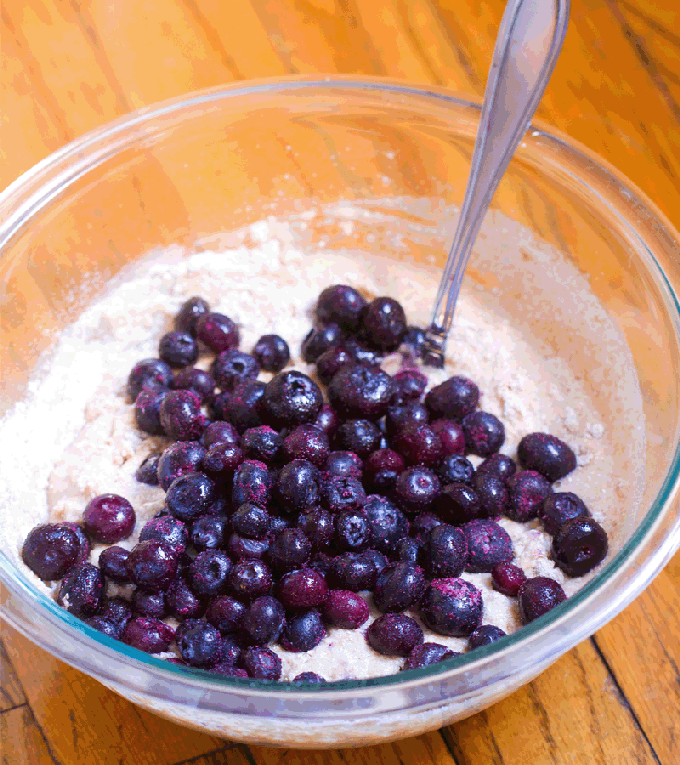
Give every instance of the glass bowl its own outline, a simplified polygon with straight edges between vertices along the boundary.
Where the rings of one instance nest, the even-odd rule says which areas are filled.
[[[189,253],[221,244],[230,233],[271,217],[290,222],[309,258],[319,249],[363,251],[377,248],[398,266],[408,260],[432,269],[432,297],[436,288],[436,267],[443,264],[463,193],[480,107],[437,88],[420,89],[384,79],[265,80],[204,91],[139,111],[88,134],[47,158],[12,184],[0,197],[2,412],[9,410],[28,393],[32,374],[47,359],[56,339],[126,266],[159,249],[178,243]],[[678,463],[680,313],[675,291],[679,238],[660,213],[606,164],[564,139],[531,127],[500,186],[481,234],[533,239],[584,277],[630,350],[639,383],[639,403],[645,418],[642,497],[629,507],[626,531],[615,542],[607,564],[573,597],[531,625],[493,645],[427,668],[385,677],[307,687],[219,677],[165,663],[101,635],[66,612],[33,585],[17,560],[18,541],[4,542],[0,550],[3,617],[36,644],[142,706],[182,724],[240,741],[300,747],[362,745],[420,733],[471,715],[515,690],[612,618],[650,582],[680,544],[680,520],[677,507]],[[523,301],[532,287],[523,282],[521,266],[499,278],[498,262],[476,256],[466,279],[499,303]],[[583,326],[590,339],[569,347],[605,375],[617,376],[616,361],[603,337]],[[542,297],[545,323],[557,294],[568,287],[556,280]],[[565,324],[565,343],[571,329],[588,320],[570,313]],[[11,538],[10,508],[3,507],[3,526]]]

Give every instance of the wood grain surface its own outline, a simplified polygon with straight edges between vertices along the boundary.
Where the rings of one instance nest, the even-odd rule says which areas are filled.
[[[289,74],[354,73],[399,77],[418,83],[434,83],[481,98],[503,0],[89,0],[5,0],[1,6],[0,189],[51,152],[84,132],[136,108],[195,89],[241,79]],[[650,763],[680,763],[680,555],[675,558],[644,593],[618,617],[521,690],[482,713],[438,732],[381,746],[323,752],[244,747],[176,726],[130,704],[88,677],[51,657],[5,626],[0,626],[0,756],[6,764],[118,765],[280,765],[413,763],[419,765]],[[563,52],[538,113],[541,119],[579,141],[621,170],[680,228],[680,12],[676,0],[573,0],[571,22]]]

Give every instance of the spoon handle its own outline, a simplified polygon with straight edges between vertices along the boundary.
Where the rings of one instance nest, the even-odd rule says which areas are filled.
[[[424,357],[426,363],[439,367],[443,366],[444,353],[463,276],[479,229],[494,192],[533,116],[553,70],[566,32],[569,10],[569,0],[509,0],[500,26],[486,88],[465,196],[453,241],[438,290],[431,323],[426,333]]]

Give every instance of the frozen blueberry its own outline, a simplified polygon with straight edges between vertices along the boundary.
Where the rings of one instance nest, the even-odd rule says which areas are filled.
[[[315,609],[310,609],[303,612],[289,616],[280,636],[280,643],[284,650],[295,652],[304,652],[309,651],[316,647],[326,635],[320,613]]]
[[[402,561],[417,562],[420,557],[420,551],[423,545],[423,540],[410,537],[405,537],[397,542],[391,556],[393,560]]]
[[[204,299],[198,296],[193,296],[184,302],[175,318],[175,326],[176,330],[189,333],[195,336],[196,328],[196,323],[201,316],[208,314],[210,310],[209,305]]]
[[[151,435],[164,435],[165,433],[161,420],[160,408],[168,392],[166,389],[157,390],[143,389],[138,395],[135,401],[135,406],[134,413],[136,426],[141,430]]]
[[[199,351],[197,342],[191,334],[180,331],[174,331],[166,334],[162,337],[159,343],[159,355],[161,359],[171,367],[177,368],[181,368],[189,366],[196,362],[198,358]]]
[[[223,595],[212,600],[205,614],[207,621],[218,629],[221,633],[226,634],[234,633],[238,630],[247,608],[243,603],[228,595]]]
[[[442,489],[439,479],[433,471],[423,466],[415,466],[406,469],[398,478],[395,485],[395,494],[401,507],[408,513],[416,513],[428,509],[436,499]]]
[[[195,441],[200,437],[207,423],[207,417],[200,411],[201,400],[194,392],[187,390],[178,390],[167,393],[160,405],[160,420],[165,433],[176,441]]]
[[[466,571],[474,573],[489,573],[498,563],[509,562],[514,558],[514,551],[511,538],[502,526],[492,520],[477,519],[463,525],[469,556]]]
[[[255,504],[261,507],[266,508],[270,496],[271,477],[265,464],[255,460],[246,460],[239,467],[233,476],[232,502],[235,507],[239,507],[244,504]]]
[[[316,673],[308,671],[299,674],[294,677],[292,682],[299,685],[310,684],[326,683],[327,681],[322,677]]]
[[[219,442],[209,447],[202,461],[203,470],[215,480],[228,479],[238,468],[244,462],[244,454],[241,448],[232,444]]]
[[[327,547],[333,537],[334,529],[333,517],[329,511],[321,507],[313,506],[299,515],[296,526],[302,530],[311,543],[314,550],[323,549]]]
[[[135,472],[135,478],[138,482],[153,486],[159,485],[158,472],[158,467],[160,458],[160,454],[152,454],[145,458]]]
[[[350,366],[344,366],[335,374],[328,388],[329,402],[343,419],[365,419],[373,421],[377,420],[385,414],[394,391],[394,384],[391,377],[379,367],[363,364],[357,364]]]
[[[327,404],[323,404],[314,423],[318,427],[330,438],[331,438],[339,426],[341,421],[337,413],[333,410],[331,406]]]
[[[393,351],[399,346],[407,330],[407,323],[403,308],[396,300],[388,297],[378,297],[364,308],[361,316],[362,332],[373,347],[383,351]]]
[[[268,426],[259,426],[245,431],[242,438],[241,447],[247,459],[256,460],[260,461],[268,465],[276,461],[280,455],[283,442],[283,438],[274,430]]]
[[[243,536],[253,538],[263,538],[269,532],[270,517],[267,511],[257,505],[251,503],[247,503],[240,506],[236,512],[231,516],[232,527],[235,532]]]
[[[428,536],[432,529],[437,526],[442,525],[442,521],[438,515],[431,511],[423,511],[414,517],[410,525],[410,534],[415,538],[424,540]]]
[[[341,345],[345,339],[345,334],[337,324],[329,324],[324,327],[312,329],[303,340],[301,350],[304,361],[308,363],[315,363],[322,354],[332,347]]]
[[[415,646],[402,666],[401,671],[423,668],[459,655],[446,646],[440,644],[428,642]]]
[[[193,592],[184,578],[180,576],[170,585],[165,594],[166,606],[170,615],[180,620],[200,617],[205,609],[203,600]]]
[[[323,324],[336,324],[349,333],[354,333],[359,329],[362,311],[367,302],[357,290],[347,285],[337,284],[324,289],[320,295],[318,300],[316,312],[318,320]]]
[[[278,585],[278,597],[285,607],[289,609],[318,607],[322,605],[328,593],[328,587],[324,577],[318,572],[310,568],[302,568],[285,574],[281,579]]]
[[[416,400],[410,400],[400,403],[391,403],[388,407],[385,422],[385,427],[387,435],[391,438],[395,437],[406,425],[427,425],[430,420],[429,413],[425,405]]]
[[[520,587],[518,595],[519,607],[523,622],[527,624],[543,615],[567,599],[564,591],[559,583],[550,577],[537,577],[527,579]]]
[[[257,342],[252,351],[252,355],[260,365],[263,370],[272,373],[278,373],[287,365],[290,359],[290,352],[289,347],[285,340],[278,335],[272,334],[267,335],[263,335]]]
[[[334,433],[333,444],[336,449],[349,451],[356,454],[363,459],[380,447],[381,433],[379,429],[374,423],[364,419],[357,420],[347,420],[341,423]]]
[[[546,499],[553,491],[548,481],[536,471],[519,471],[507,481],[509,496],[507,515],[512,520],[520,522],[526,522],[535,518],[539,515]]]
[[[232,533],[227,541],[226,548],[227,553],[235,560],[248,559],[262,559],[268,551],[270,544],[269,538],[258,539],[254,539],[242,536],[236,533]]]
[[[277,374],[266,384],[262,401],[262,405],[270,425],[277,429],[285,427],[292,428],[299,425],[315,421],[323,402],[322,394],[317,384],[306,375],[298,371],[289,371]]]
[[[208,598],[225,593],[233,565],[231,560],[225,552],[220,550],[206,550],[199,553],[189,566],[187,572],[187,580],[193,592],[199,597]]]
[[[373,347],[369,347],[365,339],[351,336],[343,342],[343,348],[352,355],[355,362],[371,365],[379,365],[383,353],[379,350],[377,350]]]
[[[505,441],[505,429],[503,423],[492,414],[482,411],[477,411],[467,415],[463,418],[462,425],[465,435],[467,451],[486,458],[499,450]]]
[[[232,424],[222,421],[217,421],[209,424],[204,431],[201,437],[200,442],[206,450],[215,444],[220,443],[239,446],[241,441],[238,431]]]
[[[175,635],[174,630],[163,622],[153,617],[137,617],[128,622],[124,630],[121,638],[124,643],[147,653],[158,653],[167,651]]]
[[[558,492],[547,496],[544,500],[540,516],[545,531],[551,535],[555,536],[563,525],[574,518],[581,516],[590,516],[590,512],[582,499],[575,494],[570,492]]]
[[[206,667],[216,664],[222,657],[222,638],[218,629],[208,622],[192,619],[180,624],[176,631],[176,642],[182,658],[189,666],[200,667]]]
[[[553,482],[563,478],[576,468],[577,464],[576,457],[573,451],[565,442],[554,436],[544,433],[531,433],[520,440],[517,453],[520,463],[527,470],[534,470],[544,476],[548,481]]]
[[[222,352],[215,359],[211,367],[211,372],[218,386],[224,391],[231,391],[239,383],[249,379],[256,379],[260,371],[260,365],[253,356],[233,348]]]
[[[481,471],[477,470],[474,479],[474,486],[479,502],[481,510],[480,516],[495,518],[506,513],[509,499],[508,491],[506,485],[505,480],[495,473],[491,471]]]
[[[468,639],[468,651],[473,650],[490,644],[495,642],[506,635],[504,631],[498,627],[493,625],[481,625],[471,633]]]
[[[186,474],[200,471],[206,452],[202,445],[195,441],[183,442],[173,443],[162,452],[158,465],[158,481],[161,488],[166,491],[176,478]]]
[[[333,558],[325,552],[319,551],[314,554],[307,565],[311,568],[319,573],[326,578],[329,575]]]
[[[268,551],[269,559],[276,570],[282,572],[290,571],[300,568],[309,560],[311,553],[311,543],[300,529],[288,528],[280,532],[272,542]]]
[[[39,525],[31,530],[27,536],[22,548],[22,560],[29,569],[41,579],[45,581],[61,580],[71,568],[77,564],[80,551],[80,544],[76,531],[65,524],[57,523]]]
[[[228,585],[230,590],[237,598],[246,601],[268,594],[271,589],[273,581],[271,570],[262,560],[244,558],[236,562],[228,577]]]
[[[173,378],[173,374],[168,364],[160,359],[154,358],[147,358],[137,363],[130,372],[127,382],[127,390],[130,401],[135,401],[142,390],[155,391],[167,390],[169,388]]]
[[[479,390],[475,383],[463,376],[453,376],[441,384],[431,389],[426,396],[425,402],[432,415],[433,419],[444,418],[460,421],[467,415],[474,412],[479,400]]]
[[[171,516],[166,516],[152,519],[145,524],[141,531],[139,539],[140,542],[151,540],[159,541],[164,543],[172,549],[176,555],[183,553],[187,547],[189,536],[187,528],[184,522]]]
[[[103,634],[114,639],[120,639],[124,628],[101,616],[97,615],[95,616],[84,619],[84,622],[98,631]]]
[[[404,426],[395,437],[394,442],[395,449],[404,457],[407,464],[416,465],[423,465],[432,467],[438,464],[444,454],[441,440],[437,433],[428,425],[412,423]]]
[[[398,372],[393,376],[393,380],[395,388],[392,399],[392,403],[403,403],[410,400],[418,400],[424,392],[427,385],[427,377],[416,369],[405,369]]]
[[[414,619],[402,614],[387,613],[378,618],[371,624],[366,633],[366,639],[369,645],[377,652],[383,655],[407,657],[417,645],[422,643],[424,637],[422,629]]]
[[[226,350],[238,347],[239,341],[239,333],[237,325],[228,317],[220,313],[214,312],[201,315],[197,320],[195,326],[196,337],[213,351],[218,354]]]
[[[311,423],[296,427],[283,441],[283,456],[285,461],[291,461],[295,459],[304,459],[321,468],[326,462],[330,453],[329,440],[325,433],[319,428]]]
[[[195,520],[192,525],[191,536],[191,544],[199,551],[222,548],[227,538],[227,532],[229,525],[228,518],[221,516],[204,515]]]
[[[513,597],[517,595],[520,588],[527,578],[522,569],[511,563],[507,562],[502,562],[495,565],[491,572],[494,588],[506,596]]]
[[[99,611],[103,601],[104,595],[105,579],[99,568],[88,563],[82,563],[70,569],[64,577],[57,598],[57,602],[71,613],[80,618],[93,617]]]
[[[270,649],[263,647],[251,647],[244,650],[240,660],[249,677],[255,679],[275,681],[281,678],[282,664],[280,658]]]
[[[121,632],[132,617],[132,611],[129,603],[121,598],[111,598],[104,601],[97,616],[104,618],[119,627]]]
[[[149,593],[136,589],[133,595],[132,602],[134,614],[137,616],[146,616],[161,619],[165,617],[167,613],[166,601],[164,593]]]
[[[83,513],[83,521],[86,533],[96,542],[108,544],[116,543],[129,536],[133,531],[136,520],[135,511],[128,500],[118,495],[112,494],[103,494],[92,499],[86,506]]]
[[[363,508],[370,530],[371,546],[381,552],[387,554],[393,551],[395,545],[408,534],[409,523],[402,511],[393,503],[385,497],[378,495],[369,495]]]
[[[572,518],[561,526],[553,540],[552,551],[552,556],[557,565],[570,577],[579,577],[584,575],[601,563],[607,555],[608,547],[608,538],[606,532],[599,523],[592,518],[587,516]]]
[[[371,543],[371,530],[369,521],[362,509],[342,510],[335,515],[335,530],[334,539],[335,547],[341,551],[348,551],[359,552],[367,549]]]
[[[466,537],[462,529],[445,524],[432,528],[425,538],[421,553],[422,564],[430,577],[458,577],[465,569],[469,560],[469,555]]]
[[[481,623],[483,606],[481,592],[473,585],[465,580],[458,578],[439,578],[433,580],[426,590],[421,600],[420,609],[422,619],[426,626],[439,634],[450,636],[466,636],[472,633]]]
[[[326,622],[331,626],[347,629],[356,629],[364,624],[369,619],[369,608],[365,600],[359,595],[349,590],[330,590],[323,605],[323,615]]]
[[[464,457],[459,455],[446,455],[435,469],[443,485],[448,485],[452,483],[463,483],[472,486],[475,474],[475,470],[471,462]]]
[[[465,483],[451,483],[443,488],[435,500],[435,507],[437,512],[445,522],[455,525],[460,525],[478,517],[481,512],[481,505],[476,491]]]
[[[216,384],[214,378],[209,373],[197,368],[187,368],[177,373],[174,377],[170,387],[174,390],[187,390],[192,392],[204,403],[211,403],[213,399]]]
[[[373,598],[376,608],[382,612],[402,612],[416,604],[425,590],[426,582],[423,570],[412,562],[396,562],[388,565],[378,574]]]
[[[239,634],[248,645],[263,646],[275,641],[278,637],[283,627],[285,619],[285,612],[281,603],[275,598],[267,594],[254,600],[248,607],[242,618],[239,630]]]
[[[328,573],[329,583],[335,588],[357,592],[364,590],[373,589],[379,572],[374,561],[363,553],[348,552],[334,557],[330,562]]]
[[[516,472],[517,468],[514,460],[507,456],[499,453],[495,453],[485,459],[477,468],[477,472],[481,474],[491,475],[499,478],[505,481],[512,477]]]
[[[79,546],[79,551],[77,563],[89,562],[91,549],[90,539],[86,533],[83,525],[76,522],[67,521],[63,524],[72,529],[78,538]]]
[[[210,507],[217,497],[217,490],[214,482],[205,473],[195,472],[186,474],[175,479],[168,489],[166,495],[166,505],[170,513],[176,518],[185,522],[192,521],[199,516],[207,513]]]
[[[319,471],[313,464],[306,460],[298,459],[283,467],[278,476],[276,486],[276,495],[283,509],[289,513],[300,513],[318,504],[320,494],[319,489]]]
[[[363,461],[355,453],[340,450],[331,452],[322,468],[323,473],[327,477],[346,477],[361,480],[363,472]]]
[[[451,455],[464,455],[466,446],[465,433],[461,424],[451,419],[438,419],[431,423],[432,430],[439,436],[442,446],[442,456],[445,457]]]
[[[335,514],[345,511],[356,511],[363,507],[366,501],[366,494],[360,481],[355,478],[335,476],[322,480],[321,485],[321,499],[324,506],[331,512]]]
[[[239,433],[262,424],[261,411],[261,404],[266,386],[263,381],[247,379],[236,384],[232,392],[225,392],[216,396],[212,406],[215,417],[219,420],[225,420],[235,426]]]
[[[127,572],[126,563],[130,553],[127,549],[115,545],[102,550],[99,557],[98,564],[105,577],[119,584],[126,584],[131,581]]]
[[[371,489],[377,493],[382,494],[390,493],[394,487],[398,476],[402,473],[405,468],[405,463],[403,457],[397,452],[388,448],[384,448],[376,451],[371,454],[366,461],[366,485]]]
[[[126,564],[128,575],[134,584],[139,588],[148,592],[158,592],[166,590],[174,580],[178,566],[178,555],[170,546],[163,542],[155,540],[141,541],[132,549],[127,559]]]
[[[333,346],[322,353],[317,360],[317,375],[319,379],[324,385],[328,385],[336,373],[344,366],[354,364],[355,360],[354,356],[344,348],[340,346]]]

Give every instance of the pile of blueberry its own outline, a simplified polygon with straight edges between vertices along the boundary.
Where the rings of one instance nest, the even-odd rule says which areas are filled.
[[[161,338],[158,358],[141,360],[128,375],[128,391],[139,429],[172,440],[162,453],[148,457],[137,470],[137,480],[165,490],[165,507],[145,525],[132,551],[115,544],[133,533],[136,512],[125,498],[110,494],[97,497],[86,506],[82,523],[52,523],[33,528],[23,546],[23,561],[44,581],[62,580],[57,602],[101,632],[149,653],[166,652],[175,641],[180,657],[169,661],[236,677],[279,680],[282,661],[268,646],[276,641],[287,651],[307,652],[319,644],[329,626],[356,630],[369,619],[366,591],[381,614],[364,633],[369,645],[381,655],[404,657],[403,669],[420,668],[456,655],[444,645],[426,642],[414,612],[436,634],[468,637],[469,650],[488,644],[505,635],[497,626],[482,624],[482,592],[460,576],[464,572],[488,572],[500,593],[516,598],[526,624],[566,599],[559,582],[547,577],[528,578],[512,561],[514,554],[511,538],[497,520],[501,515],[523,523],[538,518],[553,537],[552,559],[568,576],[581,576],[600,563],[607,553],[607,535],[576,494],[555,492],[551,485],[577,467],[571,447],[550,434],[531,433],[520,441],[516,461],[499,453],[506,437],[502,421],[478,408],[480,393],[473,381],[457,375],[426,392],[427,379],[415,363],[423,345],[423,331],[408,327],[401,305],[383,296],[369,303],[353,288],[337,284],[321,292],[316,311],[317,325],[303,341],[302,356],[327,388],[327,404],[317,383],[304,373],[289,368],[289,347],[279,335],[262,336],[250,354],[240,351],[238,326],[198,297],[186,301],[176,318],[176,330]],[[106,581],[134,585],[131,601],[106,597]],[[399,350],[403,368],[392,377],[380,368],[381,357]],[[209,373],[193,367],[202,347],[216,354]],[[91,542],[107,544],[96,567],[88,562]],[[322,682],[318,674],[303,673],[296,682]],[[258,380],[261,369],[274,374],[268,383]],[[484,458],[476,470],[465,455]],[[175,631],[163,621],[169,616],[180,622]]]

